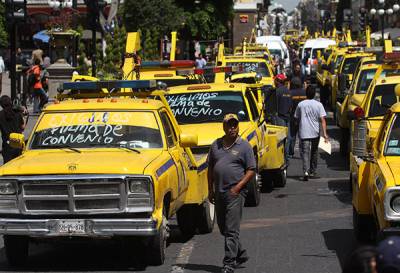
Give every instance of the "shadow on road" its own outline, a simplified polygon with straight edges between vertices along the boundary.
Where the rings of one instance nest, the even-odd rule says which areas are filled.
[[[328,187],[329,189],[336,198],[341,202],[345,204],[351,205],[352,203],[352,196],[349,190],[349,181],[348,179],[345,179],[341,180],[334,180],[328,181]]]
[[[332,170],[339,171],[345,171],[349,170],[349,163],[348,159],[341,156],[339,151],[333,151],[331,155],[330,155],[326,153],[320,153],[320,156],[321,160],[325,161],[328,168]]]
[[[342,268],[347,257],[357,246],[357,242],[354,236],[352,229],[333,229],[326,231],[322,232],[325,242],[327,249],[334,251],[337,256]]]
[[[146,245],[144,241],[136,238],[120,238],[115,240],[77,240],[48,242],[30,243],[29,256],[27,265],[23,267],[15,267],[9,266],[6,260],[5,252],[4,248],[0,249],[0,271],[26,272],[49,271],[63,271],[67,272],[86,271],[145,271],[148,265],[146,251]],[[183,243],[191,239],[182,235],[176,225],[170,225],[171,231],[169,240],[169,244],[178,243]]]
[[[221,272],[221,267],[219,266],[203,264],[181,264],[183,265],[178,264],[176,265],[186,269],[193,271],[206,272],[214,273]]]

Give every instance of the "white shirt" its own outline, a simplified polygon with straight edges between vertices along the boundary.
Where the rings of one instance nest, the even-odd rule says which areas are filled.
[[[319,124],[320,122],[320,118],[325,117],[326,113],[323,106],[320,102],[313,99],[307,99],[300,102],[297,107],[295,111],[294,117],[299,119],[299,135],[300,139],[309,139],[319,137],[320,133],[320,128]]]

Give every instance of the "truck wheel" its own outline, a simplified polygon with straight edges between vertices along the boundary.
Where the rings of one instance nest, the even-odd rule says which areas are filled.
[[[245,202],[245,206],[252,207],[256,207],[259,205],[260,201],[260,189],[259,180],[259,176],[256,172],[256,174],[252,180],[247,184],[247,191],[248,191]]]
[[[13,266],[19,266],[23,265],[27,262],[29,250],[29,237],[25,236],[4,235],[4,240],[5,252],[8,263]]]
[[[163,264],[165,260],[165,255],[167,243],[167,240],[169,236],[169,227],[167,226],[168,222],[167,218],[165,213],[164,212],[162,222],[160,226],[160,228],[156,235],[150,238],[150,241],[148,247],[147,256],[148,262],[151,266],[152,265],[158,266]]]
[[[179,228],[183,235],[188,236],[192,236],[195,234],[197,226],[197,222],[198,210],[198,206],[196,205],[183,205],[177,212],[177,220]]]
[[[287,171],[285,167],[284,169],[280,170],[277,171],[274,176],[274,186],[279,187],[285,187],[287,179]]]
[[[199,205],[198,210],[198,229],[200,234],[203,234],[210,233],[213,231],[215,219],[215,209],[214,204],[212,204],[207,198],[207,200],[202,203],[204,204]]]
[[[261,178],[262,182],[261,189],[262,192],[270,192],[273,190],[274,182],[272,173],[268,171],[263,171],[261,174]]]
[[[364,242],[371,243],[375,241],[376,231],[375,223],[374,219],[372,215],[360,215],[353,206],[353,223],[354,233],[358,241]]]

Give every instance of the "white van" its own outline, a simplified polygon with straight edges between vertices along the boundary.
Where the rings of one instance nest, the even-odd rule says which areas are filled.
[[[317,39],[311,39],[306,41],[303,48],[301,56],[301,59],[304,65],[305,73],[306,76],[315,76],[316,71],[318,64],[317,52],[320,51],[322,56],[327,47],[331,45],[335,45],[337,41],[333,40],[324,38],[319,38]]]
[[[284,55],[283,57],[284,61],[285,68],[290,67],[291,65],[290,56],[289,51],[287,46],[283,40],[280,36],[274,36],[268,35],[270,36],[262,36],[256,37],[256,42],[257,44],[261,44],[264,46],[270,47],[268,44],[272,42],[274,44],[273,46],[275,47],[275,43],[279,43],[283,51]]]

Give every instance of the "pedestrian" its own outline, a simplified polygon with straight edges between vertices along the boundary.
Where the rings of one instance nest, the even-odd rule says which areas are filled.
[[[377,251],[375,247],[371,246],[360,246],[348,256],[344,264],[342,273],[377,273],[376,264],[376,259]]]
[[[14,109],[12,103],[11,99],[8,95],[4,95],[0,97],[0,106],[3,108],[0,112],[0,130],[2,137],[2,149],[3,163],[6,163],[11,160],[19,156],[23,152],[19,149],[12,148],[9,144],[9,137],[11,133],[22,133],[25,127],[25,124],[23,116],[23,112],[22,108]]]
[[[294,156],[294,155],[296,140],[298,132],[298,123],[296,119],[294,117],[294,113],[299,103],[307,98],[306,95],[305,89],[302,87],[302,83],[300,78],[296,77],[292,77],[291,81],[290,82],[290,91],[292,102],[292,107],[290,115],[290,123],[289,127],[290,129],[288,133],[289,144],[288,147],[288,156],[289,158]]]
[[[2,56],[0,56],[0,95],[2,92],[2,82],[3,74],[5,71],[6,70],[4,61]]]
[[[302,71],[301,65],[299,60],[296,60],[293,64],[293,70],[291,72],[290,77],[289,75],[290,80],[295,77],[299,78],[301,81],[301,87],[306,88],[305,83],[306,85],[306,78]]]
[[[31,63],[34,64],[35,64],[35,60],[37,60],[37,58],[40,62],[40,64],[43,64],[43,50],[41,49],[36,45],[36,49],[32,51],[32,56]]]
[[[195,65],[197,69],[201,69],[205,67],[207,63],[207,62],[204,58],[202,54],[200,53],[196,59],[195,64]]]
[[[228,114],[224,116],[223,122],[224,136],[214,141],[211,146],[208,157],[208,165],[209,200],[215,203],[217,222],[221,233],[225,239],[225,255],[223,259],[223,264],[222,273],[229,273],[234,272],[234,268],[245,262],[249,259],[246,250],[242,247],[239,236],[240,230],[240,223],[246,192],[246,184],[255,176],[256,163],[252,148],[248,142],[239,136],[239,121],[237,115],[233,114]]]
[[[378,253],[376,257],[377,273],[400,273],[400,236],[390,236],[383,240],[378,244],[377,251]]]
[[[277,110],[276,125],[281,126],[287,127],[289,132],[290,128],[290,115],[292,107],[292,100],[290,92],[286,86],[286,82],[287,78],[284,74],[278,74],[275,78],[276,93],[277,105]],[[288,162],[289,146],[289,138],[287,138],[287,142],[285,146],[285,158]]]
[[[300,152],[303,163],[303,180],[307,181],[309,177],[315,177],[316,173],[318,157],[318,146],[320,138],[320,121],[322,125],[323,136],[326,142],[330,141],[326,130],[326,113],[322,104],[318,101],[314,99],[315,95],[315,87],[311,85],[307,87],[306,92],[307,99],[299,103],[295,111],[294,117],[299,121]]]
[[[42,72],[42,68],[40,63],[40,59],[36,58],[34,63],[35,65],[31,68],[31,72],[29,73],[33,73],[34,79],[33,86],[34,108],[34,112],[37,113],[41,112],[41,111],[43,107],[48,101],[48,96],[46,92],[43,87],[42,78],[43,74]]]

